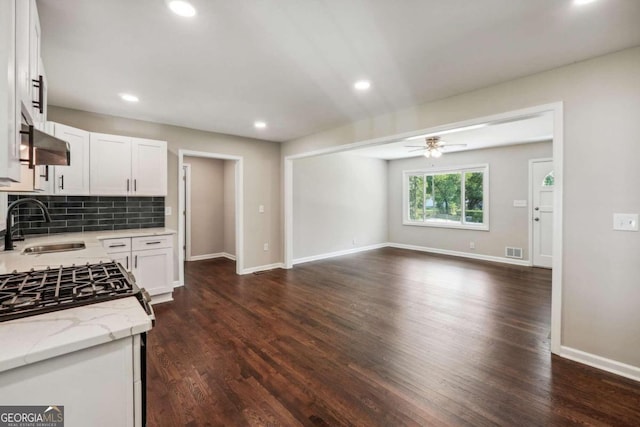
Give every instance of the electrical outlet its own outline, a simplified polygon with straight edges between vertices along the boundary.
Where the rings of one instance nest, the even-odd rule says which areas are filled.
[[[613,215],[613,229],[623,231],[638,231],[638,214],[625,214],[617,213]]]
[[[469,245],[470,250],[471,249],[475,249],[475,242],[471,241]]]
[[[263,248],[264,251],[268,251],[269,249],[269,245],[268,243],[264,243]]]

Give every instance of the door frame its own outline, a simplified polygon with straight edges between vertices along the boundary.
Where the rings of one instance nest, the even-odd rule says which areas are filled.
[[[235,161],[234,169],[235,175],[234,195],[235,215],[236,266],[236,274],[242,274],[243,268],[244,253],[243,238],[244,233],[243,194],[243,167],[244,161],[242,156],[238,156],[216,153],[188,150],[180,149],[178,152],[178,194],[179,210],[178,215],[182,215],[185,210],[185,194],[184,185],[182,185],[184,160],[184,156],[229,160]],[[184,221],[178,220],[178,242],[179,246],[178,255],[178,275],[179,285],[184,285],[184,265],[185,259],[183,247],[185,244],[185,233]]]
[[[184,246],[185,260],[190,262],[191,258],[191,164],[187,163],[183,163],[182,171],[184,178],[182,182],[185,190],[185,210],[184,208],[185,215],[181,216],[184,223],[185,233],[185,242]]]
[[[554,158],[544,158],[530,159],[528,167],[529,167],[529,178],[528,201],[528,216],[529,240],[529,257],[530,265],[535,267],[533,256],[534,247],[533,218],[533,167],[534,163],[546,162],[549,161],[554,162]],[[554,204],[555,202],[555,183],[554,185]],[[554,207],[554,216],[555,214],[555,205]],[[554,179],[555,177],[555,171],[554,173]],[[553,255],[555,256],[555,252]],[[555,170],[555,163],[554,168]],[[555,222],[554,225],[555,228]]]
[[[500,120],[519,118],[542,113],[552,113],[554,120],[552,140],[555,185],[554,190],[554,224],[552,280],[551,321],[551,352],[555,354],[561,354],[562,336],[562,276],[563,254],[563,189],[564,185],[563,174],[564,132],[563,101],[554,102],[482,117],[412,131],[394,135],[387,136],[285,156],[283,160],[284,200],[284,268],[291,269],[293,265],[293,166],[294,160],[326,154],[348,151],[353,149],[384,144],[406,138],[429,133],[436,133],[461,127],[477,125]]]

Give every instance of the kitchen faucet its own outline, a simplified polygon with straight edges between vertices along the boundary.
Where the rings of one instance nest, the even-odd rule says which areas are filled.
[[[44,217],[45,222],[51,222],[51,217],[47,208],[45,204],[38,200],[33,198],[26,198],[22,199],[19,199],[11,203],[8,207],[6,215],[5,241],[4,250],[6,251],[13,250],[12,229],[11,231],[12,223],[11,219],[13,211],[19,206],[28,203],[32,203],[39,207]]]

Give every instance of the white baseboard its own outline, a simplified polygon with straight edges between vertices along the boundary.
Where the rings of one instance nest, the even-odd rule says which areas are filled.
[[[640,367],[630,365],[610,359],[565,346],[561,346],[560,356],[574,361],[600,369],[605,371],[631,379],[636,381],[640,381]]]
[[[292,262],[294,265],[309,262],[330,258],[366,251],[383,248],[388,246],[388,243],[381,243],[377,244],[354,248],[311,256],[294,259]]]
[[[186,261],[197,261],[210,259],[221,258],[223,257],[234,261],[237,259],[234,255],[224,252],[219,253],[205,254],[201,255],[197,255],[189,257]]]
[[[531,262],[527,260],[523,260],[479,254],[457,251],[427,247],[396,243],[388,243],[387,246],[390,247],[425,252],[446,255],[461,257],[479,260],[495,262],[521,266],[531,266]]]
[[[182,281],[177,280],[173,282],[173,288],[181,287],[184,286],[184,283],[180,282]]]
[[[271,270],[280,268],[284,268],[284,264],[282,263],[275,263],[271,264],[265,265],[260,266],[247,268],[243,269],[241,273],[239,273],[243,275],[250,274],[257,272]]]

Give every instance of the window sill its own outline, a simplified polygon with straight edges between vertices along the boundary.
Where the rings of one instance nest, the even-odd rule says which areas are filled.
[[[440,222],[417,222],[403,221],[403,225],[410,226],[426,227],[441,228],[460,229],[464,230],[485,231],[490,231],[488,224],[477,225],[463,224],[450,223]]]

